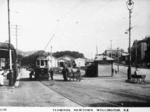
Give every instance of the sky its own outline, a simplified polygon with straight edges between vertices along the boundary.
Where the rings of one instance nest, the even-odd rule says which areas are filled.
[[[16,48],[16,31],[15,27],[17,24],[17,48],[23,51],[44,50],[48,52],[53,52],[69,50],[72,51],[77,51],[84,54],[88,58],[93,58],[96,53],[96,45],[99,53],[103,53],[106,49],[110,49],[112,45],[112,49],[118,49],[116,48],[124,49],[126,52],[129,45],[129,35],[124,33],[129,29],[129,12],[126,5],[126,0],[10,0],[10,13],[11,35],[11,42]],[[149,22],[150,14],[150,0],[134,0],[134,5],[132,13],[131,24],[132,28],[131,33],[131,46],[135,39],[139,40],[145,38],[145,36],[150,35],[150,20]],[[7,4],[7,0],[0,0],[0,42],[4,42],[8,40],[8,19]],[[46,48],[46,46],[50,40],[49,44]]]

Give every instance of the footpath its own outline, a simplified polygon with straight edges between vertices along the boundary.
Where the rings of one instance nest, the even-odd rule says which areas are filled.
[[[19,86],[14,88],[9,86],[8,84],[8,80],[5,79],[4,82],[4,86],[0,86],[0,107],[79,107],[81,106],[71,101],[45,86],[38,81],[32,81],[28,80],[28,76],[25,76],[21,74],[20,80],[19,82]],[[22,71],[23,74],[26,71]]]

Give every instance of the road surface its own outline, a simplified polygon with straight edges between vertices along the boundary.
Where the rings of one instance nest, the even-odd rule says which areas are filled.
[[[147,82],[143,84],[139,84],[127,83],[125,74],[119,73],[116,74],[112,77],[97,77],[93,78],[87,77],[82,77],[82,81],[67,81],[67,82],[63,80],[63,76],[60,74],[54,74],[54,80],[30,80],[29,77],[29,72],[22,68],[21,72],[21,76],[20,83],[19,87],[13,89],[7,86],[2,87],[0,88],[1,92],[0,96],[1,100],[0,105],[3,106],[32,106],[37,107],[35,106],[42,107],[150,107],[150,82],[148,79]]]
[[[150,89],[149,91],[150,86],[146,85],[147,86],[141,85],[135,85],[127,83],[126,83],[124,78],[118,77],[106,77],[90,78],[86,78],[85,76],[81,82],[76,81],[72,81],[64,82],[61,77],[63,77],[59,75],[55,75],[54,81],[41,81],[44,85],[55,91],[69,99],[85,107],[150,107]]]

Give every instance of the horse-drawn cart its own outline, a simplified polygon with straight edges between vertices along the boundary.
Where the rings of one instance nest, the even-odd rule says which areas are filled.
[[[81,73],[79,67],[78,69],[68,68],[63,68],[63,72],[61,73],[63,73],[63,77],[65,81],[71,80],[75,81],[73,80],[80,81],[81,81]]]

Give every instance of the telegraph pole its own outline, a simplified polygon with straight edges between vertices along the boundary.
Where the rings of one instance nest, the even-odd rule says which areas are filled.
[[[11,29],[15,29],[15,31],[14,35],[16,38],[16,50],[18,50],[18,37],[19,35],[17,34],[21,33],[18,31],[21,30],[20,27],[22,25],[16,25],[18,24],[14,25],[11,25],[14,27]]]
[[[96,44],[96,55],[98,55],[98,46]]]
[[[11,40],[10,27],[10,13],[9,0],[7,0],[8,12],[8,30],[9,44],[9,70],[10,68],[9,75],[9,86],[14,86],[14,74],[12,70],[12,58],[11,45]]]
[[[119,48],[117,48],[117,66],[118,64],[117,68],[118,73],[119,71]]]
[[[9,4],[9,0],[7,0],[8,12],[8,30],[9,44],[9,58],[10,70],[12,70],[12,60],[11,47],[11,40],[10,27],[10,11]]]
[[[16,52],[18,49],[18,25],[15,25],[16,29]]]
[[[15,25],[16,33],[16,51],[18,51],[18,25]],[[17,63],[18,61],[18,52],[17,54]]]
[[[112,57],[112,40],[110,40],[110,44],[111,54],[111,59]]]

